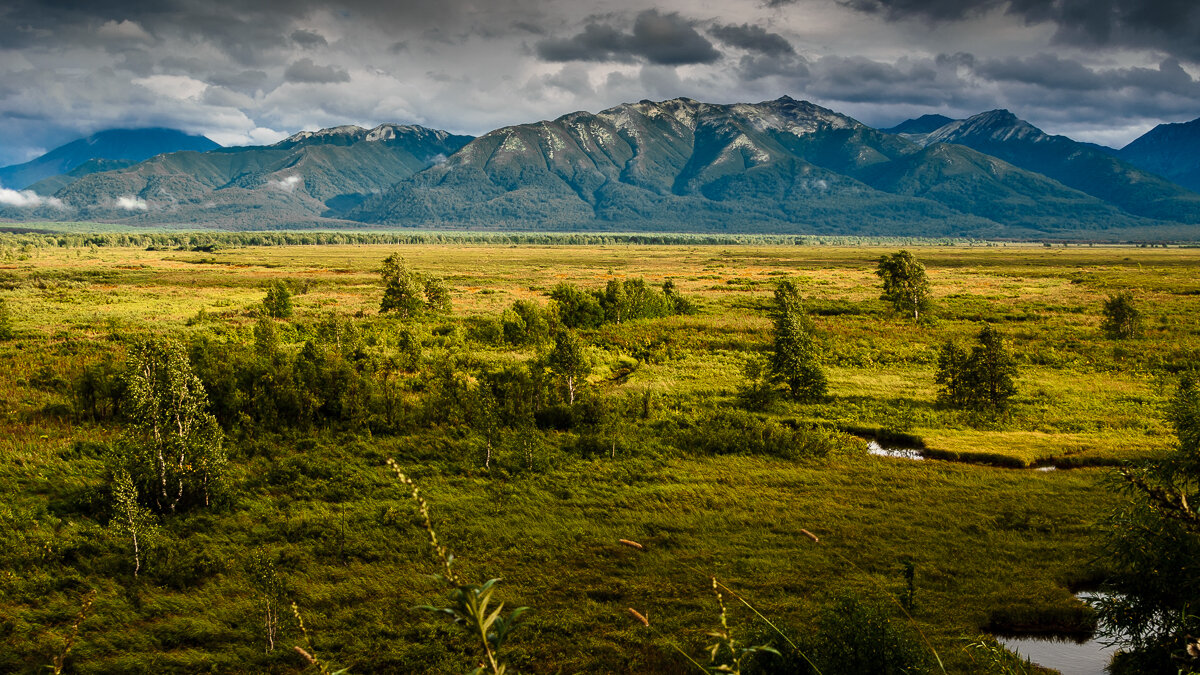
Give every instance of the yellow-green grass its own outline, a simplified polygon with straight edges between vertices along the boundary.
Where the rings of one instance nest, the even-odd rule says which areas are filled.
[[[299,314],[376,312],[379,292],[375,269],[384,256],[399,251],[413,268],[444,276],[451,282],[457,317],[495,317],[517,298],[541,298],[561,280],[596,288],[611,278],[670,279],[706,307],[700,316],[602,328],[594,337],[616,354],[666,343],[677,359],[644,365],[619,385],[627,390],[673,391],[680,394],[728,395],[738,388],[744,356],[769,347],[769,325],[763,305],[781,272],[797,280],[812,303],[847,303],[862,314],[818,316],[830,363],[831,394],[853,402],[856,413],[903,397],[930,408],[934,400],[933,365],[939,344],[948,339],[970,342],[979,313],[992,313],[1018,357],[1048,364],[1023,368],[1018,398],[1005,432],[1033,433],[1030,444],[1012,443],[991,432],[968,432],[947,414],[932,425],[918,418],[907,425],[961,453],[1005,453],[1024,462],[1044,461],[1072,451],[1114,458],[1166,447],[1165,429],[1154,417],[1166,389],[1147,361],[1200,347],[1200,295],[1191,295],[1200,250],[1114,247],[924,247],[916,250],[929,270],[941,318],[932,325],[915,325],[888,315],[880,302],[872,263],[885,248],[678,246],[648,247],[498,246],[462,245],[258,247],[208,253],[122,249],[37,249],[33,259],[0,266],[23,282],[4,294],[22,341],[98,340],[119,330],[173,331],[203,310],[235,324],[246,325],[268,282],[280,278],[312,281],[311,291],[295,299]],[[1100,335],[1098,309],[1106,294],[1125,288],[1133,289],[1146,316],[1147,336],[1128,345],[1115,344]],[[1055,449],[1053,437],[1058,433],[1083,434]],[[904,424],[895,417],[860,422]]]
[[[921,436],[933,452],[1020,465],[1111,462],[1155,456],[1173,443],[1159,411],[1172,390],[1168,371],[1200,350],[1200,249],[923,247],[914,252],[928,267],[937,302],[933,323],[913,325],[881,304],[873,261],[894,247],[501,246],[461,245],[268,247],[199,252],[126,249],[34,249],[27,260],[0,261],[0,288],[18,336],[0,345],[0,474],[8,498],[0,514],[17,551],[33,551],[0,573],[0,639],[33,672],[51,661],[87,587],[99,590],[97,605],[74,652],[78,672],[298,672],[303,664],[285,648],[300,639],[292,626],[276,654],[262,654],[259,608],[243,564],[249,550],[262,545],[281,555],[288,584],[323,655],[358,672],[442,672],[470,665],[466,641],[438,618],[411,611],[440,593],[409,503],[380,465],[389,455],[411,467],[434,504],[437,528],[470,577],[503,576],[502,598],[537,610],[516,634],[514,660],[522,672],[683,672],[670,641],[698,654],[718,616],[705,575],[714,574],[796,635],[810,634],[820,605],[845,588],[871,598],[901,587],[901,558],[917,561],[918,621],[955,672],[971,672],[961,638],[976,635],[994,611],[1013,606],[1049,610],[1072,606],[1068,584],[1093,577],[1093,540],[1117,498],[1100,486],[1105,469],[1041,472],[938,461],[918,462],[854,455],[801,464],[751,457],[699,457],[645,450],[607,462],[557,455],[540,474],[521,471],[522,460],[499,451],[493,472],[483,472],[468,443],[439,428],[404,439],[314,433],[315,439],[251,435],[230,463],[241,501],[226,510],[168,521],[176,543],[148,563],[216,569],[194,585],[131,585],[95,571],[121,568],[122,540],[75,510],[104,488],[105,468],[100,458],[74,455],[72,441],[116,441],[118,424],[93,425],[71,416],[69,385],[88,364],[124,358],[124,337],[148,332],[247,341],[266,285],[278,279],[311,281],[308,292],[294,297],[298,323],[333,312],[363,322],[378,321],[378,263],[398,251],[415,270],[444,276],[453,288],[454,315],[417,327],[493,320],[517,298],[539,299],[562,280],[596,289],[612,278],[669,279],[703,306],[700,315],[602,327],[584,334],[598,366],[589,386],[607,394],[658,394],[669,414],[688,415],[734,405],[744,360],[770,349],[767,303],[776,279],[795,278],[813,310],[825,349],[831,396],[817,404],[782,404],[774,416],[835,427],[880,427]],[[937,407],[934,363],[941,343],[972,341],[982,319],[996,323],[1021,364],[1017,394],[1008,413],[990,417]],[[1125,345],[1108,341],[1099,330],[1101,303],[1108,294],[1129,289],[1145,315],[1146,335]],[[280,467],[309,463],[341,469],[292,481],[278,478]],[[469,344],[487,359],[530,358],[533,349]],[[734,626],[747,632],[761,629],[749,614],[734,606]],[[640,359],[632,373],[613,379],[621,356]],[[300,347],[287,321],[279,323],[288,350]],[[645,554],[615,544],[620,537],[644,542]],[[649,615],[650,630],[633,621],[628,606]],[[817,532],[823,543],[814,546],[799,530]],[[216,320],[191,322],[202,309]]]

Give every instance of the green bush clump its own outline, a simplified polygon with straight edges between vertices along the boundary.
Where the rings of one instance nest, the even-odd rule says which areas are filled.
[[[696,420],[680,430],[674,443],[678,449],[691,454],[716,455],[738,454],[771,456],[786,459],[823,457],[838,449],[839,445],[833,434],[821,428],[796,428],[740,410],[723,410],[711,413]]]

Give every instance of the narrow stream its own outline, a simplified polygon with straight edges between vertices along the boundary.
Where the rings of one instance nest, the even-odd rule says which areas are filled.
[[[1104,644],[1094,637],[1080,643],[1068,638],[1057,638],[1044,636],[1004,637],[997,636],[997,640],[1005,647],[1041,666],[1054,669],[1065,675],[1105,675],[1110,661],[1117,648]],[[1081,601],[1087,602],[1101,596],[1096,593],[1081,593],[1076,595]]]
[[[924,460],[925,458],[920,449],[891,447],[884,447],[874,440],[869,440],[867,446],[868,452],[873,455],[905,459],[914,460]]]

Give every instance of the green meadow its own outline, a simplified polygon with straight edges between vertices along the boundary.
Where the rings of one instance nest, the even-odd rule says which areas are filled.
[[[496,600],[530,608],[502,648],[510,673],[688,673],[705,664],[722,616],[711,578],[724,585],[729,629],[741,645],[775,644],[785,656],[756,653],[743,672],[789,672],[787,640],[819,661],[833,608],[847,598],[878,613],[933,672],[1005,672],[967,647],[1003,630],[1085,631],[1092,616],[1071,594],[1104,578],[1096,538],[1120,498],[1107,487],[1115,465],[1160,456],[1176,442],[1161,414],[1179,372],[1200,355],[1200,248],[1005,245],[907,246],[926,267],[933,294],[932,318],[913,323],[881,301],[875,265],[894,245],[500,243],[467,239],[442,243],[245,246],[217,235],[204,246],[99,246],[0,234],[0,291],[14,335],[0,345],[0,672],[137,673],[317,673],[294,645],[349,673],[462,673],[480,664],[479,640],[423,605],[445,605],[447,590],[412,498],[385,463],[392,457],[430,503],[432,525],[459,574],[477,583],[497,577]],[[204,386],[228,462],[212,503],[151,515],[157,529],[135,563],[113,502],[114,458],[132,441],[122,374],[137,342],[151,338],[181,345]],[[588,291],[637,278],[657,288],[669,280],[697,311],[579,329],[588,368],[573,403],[544,363],[555,342],[505,338],[514,301],[536,302],[557,323],[549,294],[563,282]],[[785,279],[796,283],[816,331],[829,388],[823,399],[744,410],[745,362],[771,351],[771,293]],[[1003,413],[951,410],[937,403],[937,352],[949,339],[968,346],[986,322],[999,330],[1018,365],[1017,392]],[[450,288],[450,313],[381,314],[381,264],[389,254]],[[1103,300],[1123,290],[1133,293],[1145,329],[1135,340],[1111,341],[1101,329]],[[527,425],[474,403],[492,381],[531,389]],[[276,281],[290,288],[295,311],[288,318],[264,318],[263,297]],[[922,446],[924,462],[870,455],[867,439]],[[320,364],[324,390],[299,385],[304,359]]]

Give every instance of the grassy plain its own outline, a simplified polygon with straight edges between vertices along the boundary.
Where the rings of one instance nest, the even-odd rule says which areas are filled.
[[[894,248],[801,246],[502,246],[464,245],[255,247],[200,251],[149,251],[123,248],[0,250],[0,293],[12,314],[16,338],[0,344],[0,475],[6,498],[0,508],[0,669],[39,673],[59,653],[86,591],[98,592],[69,655],[69,672],[301,672],[306,664],[288,648],[303,639],[286,620],[276,651],[265,653],[259,603],[245,565],[255,547],[270,550],[322,656],[355,672],[463,672],[473,664],[469,644],[451,624],[411,607],[441,599],[423,538],[404,493],[382,466],[393,455],[419,482],[434,508],[435,526],[470,578],[502,577],[502,599],[535,608],[513,638],[512,665],[522,672],[688,672],[672,643],[698,656],[718,618],[707,575],[715,575],[795,636],[812,634],[819,609],[847,590],[881,601],[901,588],[902,559],[916,563],[917,622],[954,673],[979,671],[962,647],[999,614],[1071,612],[1070,586],[1098,578],[1092,539],[1115,500],[1101,485],[1107,463],[1153,456],[1173,443],[1159,410],[1172,388],[1170,372],[1200,354],[1200,249],[1001,246],[916,248],[935,290],[935,320],[917,325],[892,315],[880,300],[874,261]],[[309,281],[292,322],[280,322],[281,340],[296,349],[302,339],[289,325],[332,312],[369,321],[378,312],[380,260],[397,251],[414,269],[443,276],[453,289],[454,314],[439,323],[468,327],[497,316],[517,299],[541,300],[561,280],[592,289],[614,279],[670,280],[702,306],[700,314],[612,325],[584,333],[596,366],[589,387],[609,395],[651,395],[663,416],[735,405],[744,358],[769,347],[768,297],[779,278],[798,282],[822,336],[831,394],[823,403],[784,406],[777,417],[841,429],[881,428],[920,436],[932,455],[964,460],[915,462],[868,456],[864,448],[822,460],[786,461],[755,456],[697,456],[656,443],[623,445],[616,458],[575,456],[552,435],[535,471],[503,453],[488,471],[458,429],[430,428],[390,437],[343,427],[302,434],[244,433],[228,440],[236,496],[220,507],[163,520],[164,542],[147,563],[160,571],[135,581],[126,569],[124,547],[93,500],[108,480],[101,457],[75,441],[113,441],[121,434],[117,422],[91,423],[73,413],[70,385],[90,363],[123,357],[124,336],[148,333],[248,341],[265,285],[274,280]],[[999,327],[1022,367],[1011,413],[996,419],[939,409],[933,377],[938,347],[949,338],[968,343],[986,319]],[[1099,331],[1101,301],[1119,290],[1133,290],[1145,319],[1145,336],[1129,343],[1109,342]],[[731,623],[744,636],[767,635],[753,614],[733,606]],[[519,355],[520,349],[465,340],[465,347],[495,360]],[[636,368],[615,378],[619,356],[637,358]],[[630,606],[650,617],[649,629],[630,618]],[[617,545],[620,538],[641,541],[646,553]],[[1081,467],[1049,472],[1021,469],[1036,465]]]

